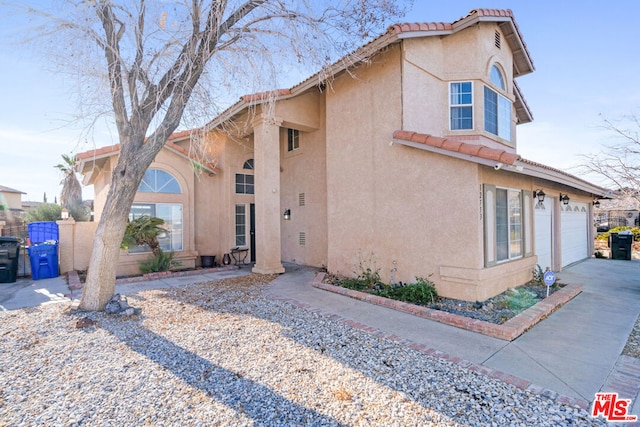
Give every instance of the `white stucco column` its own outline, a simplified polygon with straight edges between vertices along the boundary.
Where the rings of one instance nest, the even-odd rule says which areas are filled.
[[[256,262],[252,272],[263,274],[284,273],[284,268],[281,262],[281,238],[280,175],[280,125],[281,121],[260,116],[253,122],[254,134],[254,164],[255,196]]]

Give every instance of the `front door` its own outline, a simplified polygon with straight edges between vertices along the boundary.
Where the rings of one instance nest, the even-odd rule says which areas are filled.
[[[251,262],[255,263],[256,259],[256,255],[255,250],[256,246],[255,235],[255,204],[251,203],[250,206],[250,251],[251,255],[250,258]]]

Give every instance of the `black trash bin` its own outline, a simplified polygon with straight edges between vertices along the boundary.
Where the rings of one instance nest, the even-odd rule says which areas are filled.
[[[610,259],[631,260],[632,256],[632,248],[633,236],[630,232],[628,233],[622,232],[620,233],[610,233],[609,239],[610,253]]]
[[[0,237],[0,283],[11,283],[16,282],[18,266],[20,245],[18,237]]]

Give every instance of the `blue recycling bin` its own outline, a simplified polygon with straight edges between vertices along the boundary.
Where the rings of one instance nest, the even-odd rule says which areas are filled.
[[[59,275],[58,248],[59,230],[56,222],[33,222],[28,224],[28,231],[32,246],[27,248],[30,260],[32,277],[35,280],[57,277]]]

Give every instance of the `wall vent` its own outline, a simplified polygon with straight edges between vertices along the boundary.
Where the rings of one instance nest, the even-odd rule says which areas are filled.
[[[300,232],[299,235],[299,242],[300,246],[305,246],[306,244],[306,232]]]
[[[305,193],[299,193],[299,206],[305,206],[306,202]]]
[[[499,50],[501,47],[501,34],[497,31],[495,31],[495,45]]]

